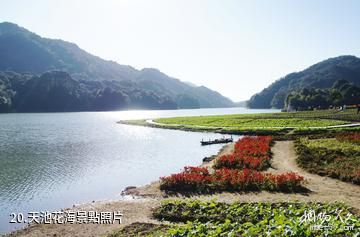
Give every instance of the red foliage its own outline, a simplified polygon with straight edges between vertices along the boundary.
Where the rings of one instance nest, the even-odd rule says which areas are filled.
[[[207,185],[211,183],[212,179],[209,172],[206,168],[194,167],[186,166],[188,167],[185,167],[183,172],[175,174],[173,174],[167,177],[162,177],[160,178],[161,182],[161,185],[162,189],[166,189],[171,190],[176,189],[183,190],[204,189]]]
[[[241,170],[229,169],[221,169],[215,170],[215,173],[211,174],[208,172],[206,168],[201,168],[201,172],[188,172],[186,169],[184,172],[161,178],[161,184],[160,188],[164,190],[185,191],[196,191],[200,192],[209,191],[237,191],[258,190],[281,191],[294,191],[301,187],[301,184],[304,178],[292,172],[277,175],[269,173],[264,173],[248,169]]]
[[[257,136],[255,137],[247,136],[237,141],[235,144],[234,154],[240,155],[261,156],[265,156],[269,154],[270,150],[270,146],[272,142],[272,137],[268,136]]]
[[[165,177],[161,177],[160,187],[162,190],[175,191],[207,192],[210,191],[242,191],[257,190],[280,191],[295,191],[299,189],[304,178],[292,172],[280,174],[265,173],[257,171],[268,168],[269,164],[272,138],[268,136],[264,136],[254,137],[246,136],[235,143],[234,154],[224,155],[219,158],[215,164],[215,171],[211,174],[207,168],[193,167],[185,167],[183,172]]]
[[[346,134],[341,134],[336,136],[336,139],[340,141],[344,141],[356,143],[360,143],[360,133],[348,133]]]
[[[229,155],[224,155],[219,158],[215,164],[215,168],[232,168],[241,169],[245,168],[259,170],[263,170],[269,167],[270,156],[272,137],[268,136],[262,136],[254,137],[246,136],[235,143],[234,149],[234,153]]]

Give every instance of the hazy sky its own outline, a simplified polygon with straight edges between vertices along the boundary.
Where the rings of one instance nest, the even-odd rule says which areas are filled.
[[[216,0],[24,0],[0,0],[0,21],[8,21],[16,23],[44,37],[57,38],[73,42],[92,54],[140,69],[144,67],[154,67],[171,76],[216,90],[236,101],[247,99],[253,94],[261,90],[277,79],[291,72],[301,70],[312,64],[327,58],[347,54],[360,56],[360,1],[340,0],[314,0],[302,1],[268,0],[264,1]]]

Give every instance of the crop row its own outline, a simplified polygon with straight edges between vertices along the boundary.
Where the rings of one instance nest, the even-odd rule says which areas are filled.
[[[351,212],[351,209],[342,203],[303,203],[295,202],[291,203],[287,202],[275,203],[264,202],[260,203],[235,203],[229,204],[220,202],[210,201],[205,202],[197,200],[172,200],[164,202],[153,214],[158,220],[163,220],[180,223],[168,231],[170,236],[242,236],[323,236],[327,230],[312,228],[318,226],[330,227],[327,231],[329,236],[352,236],[359,232],[360,226],[360,220],[359,216]]]

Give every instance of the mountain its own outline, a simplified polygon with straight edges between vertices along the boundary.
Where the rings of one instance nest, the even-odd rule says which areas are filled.
[[[67,72],[72,75],[75,79],[102,80],[107,80],[128,79],[135,78],[139,72],[135,69],[129,66],[121,65],[111,61],[107,61],[92,55],[81,49],[75,44],[60,40],[56,40],[43,38],[15,24],[5,22],[0,24],[0,70],[5,71],[5,70],[19,72],[41,73],[52,70],[62,70]]]
[[[139,70],[127,65],[121,65],[115,62],[104,60],[99,57],[90,54],[80,48],[75,44],[60,40],[49,39],[41,37],[13,23],[4,22],[0,24],[0,112],[32,112],[65,111],[112,110],[133,108],[144,109],[166,109],[189,108],[220,107],[230,107],[234,105],[232,101],[218,93],[203,86],[198,86],[181,81],[165,74],[156,69],[148,68]]]
[[[331,88],[324,89],[314,88],[304,88],[300,90],[291,92],[287,97],[285,101],[285,107],[288,111],[299,110],[307,110],[315,108],[324,108],[322,109],[330,108],[335,106],[352,105],[356,105],[360,103],[360,87],[353,84],[346,80],[337,80]]]
[[[171,98],[173,98],[180,108],[198,107],[199,108],[210,107],[214,107],[215,103],[218,107],[226,107],[233,106],[233,102],[229,103],[230,101],[217,92],[209,89],[203,86],[189,86],[188,83],[184,83],[179,80],[175,79],[169,80],[168,76],[156,69],[148,68],[140,70],[141,74],[136,79],[142,89],[149,89],[157,93],[163,93]],[[194,103],[191,104],[183,102],[194,100]]]
[[[0,72],[0,112],[54,112],[77,111],[99,111],[118,110],[132,108],[177,109],[176,103],[166,96],[160,96],[150,91],[145,91],[137,88],[133,85],[126,83],[111,81],[96,82],[92,81],[79,81],[72,78],[67,72],[59,71],[50,71],[37,76],[30,74],[22,74],[11,72]]]
[[[284,108],[286,102],[286,98],[293,92],[299,91],[303,89],[328,89],[332,88],[336,81],[344,80],[356,86],[360,86],[360,59],[354,56],[338,56],[340,57],[330,58],[318,63],[302,71],[289,74],[273,83],[262,91],[252,96],[247,104],[251,108]]]

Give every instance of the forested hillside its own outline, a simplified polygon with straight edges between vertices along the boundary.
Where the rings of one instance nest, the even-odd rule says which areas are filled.
[[[114,110],[132,108],[155,109],[198,108],[211,107],[229,107],[234,105],[232,101],[218,93],[203,86],[196,86],[168,76],[157,69],[150,68],[139,70],[127,65],[121,65],[115,62],[104,60],[88,53],[80,48],[76,44],[58,40],[43,38],[23,28],[11,23],[0,23],[0,112],[26,112]]]
[[[332,88],[336,81],[345,80],[349,83],[355,86],[360,86],[360,59],[354,56],[340,56],[335,58],[331,58],[316,64],[300,72],[292,73],[276,81],[259,93],[255,94],[248,102],[248,106],[252,108],[283,108],[286,103],[286,98],[292,93],[300,92],[303,89],[313,90],[316,89],[328,89]],[[352,103],[356,103],[356,101],[352,101]]]

